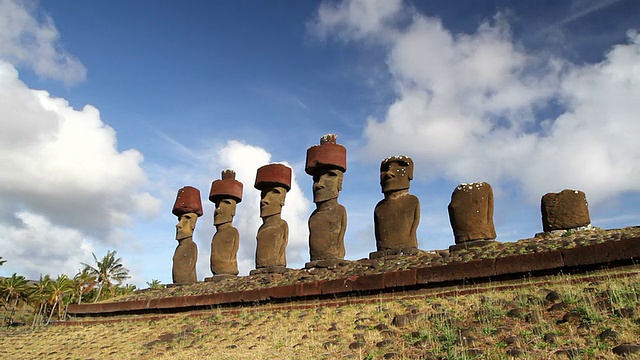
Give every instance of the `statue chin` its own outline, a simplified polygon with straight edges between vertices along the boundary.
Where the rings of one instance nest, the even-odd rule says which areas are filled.
[[[225,223],[232,222],[232,220],[233,220],[231,216],[222,216],[214,218],[214,226],[217,225],[221,225]]]
[[[263,217],[267,217],[281,213],[281,208],[273,208],[267,207],[260,210],[260,217],[265,218]]]
[[[382,192],[385,193],[392,191],[405,190],[410,188],[410,187],[408,183],[395,182],[391,182],[389,183],[383,183],[382,186]]]
[[[316,193],[318,194],[314,194],[314,203],[318,203],[338,198],[338,194],[330,193]]]

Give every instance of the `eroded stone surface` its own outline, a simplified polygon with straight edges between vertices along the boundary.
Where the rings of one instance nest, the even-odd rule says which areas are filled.
[[[541,200],[541,206],[543,229],[545,232],[557,230],[566,230],[589,225],[591,223],[588,209],[588,205],[585,193],[578,190],[565,189],[559,193],[548,193],[543,196]]]
[[[216,231],[212,239],[211,245],[210,268],[214,276],[223,274],[228,275],[236,275],[239,273],[237,261],[237,253],[239,246],[239,231],[232,225],[233,217],[235,216],[237,203],[242,202],[242,195],[243,185],[239,181],[235,180],[235,172],[229,169],[222,172],[221,179],[213,181],[211,188],[209,199],[215,203],[216,208],[214,212],[214,224]]]
[[[178,217],[178,223],[176,226],[176,239],[179,243],[175,250],[173,258],[172,277],[174,284],[180,284],[193,283],[197,282],[196,267],[198,252],[197,246],[193,241],[192,236],[197,222],[197,218],[203,214],[199,189],[189,186],[185,186],[178,191],[177,197],[173,207],[172,213]]]
[[[346,170],[346,150],[342,145],[336,144],[336,135],[329,134],[322,137],[319,145],[313,146],[307,150],[307,155],[305,171],[313,177],[313,191],[316,208],[309,218],[308,224],[310,233],[309,237],[310,257],[311,261],[338,259],[344,259],[345,254],[344,239],[347,222],[347,214],[346,209],[336,201],[342,188],[343,175]]]
[[[493,221],[494,201],[492,188],[488,183],[482,182],[477,182],[469,184],[461,184],[453,191],[450,204],[448,206],[449,217],[455,239],[455,243],[458,244],[479,240],[492,240],[496,238],[496,233]]]
[[[261,191],[260,213],[263,223],[260,227],[257,234],[256,260],[256,269],[274,267],[286,267],[286,248],[288,241],[288,225],[286,221],[281,218],[282,207],[285,203],[286,194],[291,186],[291,169],[281,164],[268,164],[258,169],[255,184],[255,188]]]
[[[380,169],[380,182],[385,198],[378,203],[374,211],[374,221],[376,245],[378,251],[391,250],[401,248],[417,248],[418,244],[416,233],[420,217],[420,206],[418,198],[408,192],[414,169],[413,160],[406,156],[400,155],[387,158],[382,161]]]

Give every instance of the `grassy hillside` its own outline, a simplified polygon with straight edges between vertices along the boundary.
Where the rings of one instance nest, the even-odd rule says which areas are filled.
[[[623,269],[603,271],[591,274],[519,280],[504,284],[487,284],[442,290],[425,290],[409,294],[382,295],[359,299],[340,299],[327,306],[325,301],[308,302],[306,309],[297,304],[264,305],[237,309],[215,309],[195,314],[180,314],[163,317],[129,318],[119,322],[48,326],[32,330],[28,327],[17,327],[0,330],[0,359],[131,359],[305,359],[508,359],[514,356],[524,359],[618,359],[613,349],[622,344],[640,344],[640,266]],[[629,355],[626,359],[640,359],[639,352]]]

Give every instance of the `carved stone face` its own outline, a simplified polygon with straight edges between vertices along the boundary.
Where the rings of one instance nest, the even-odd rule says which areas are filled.
[[[218,225],[226,223],[232,221],[236,211],[236,201],[232,199],[222,199],[214,203],[216,207],[214,213],[214,225]]]
[[[176,240],[181,240],[193,236],[194,231],[197,219],[197,215],[194,213],[186,213],[179,216],[179,220],[176,226]]]
[[[314,202],[316,203],[325,201],[339,197],[339,193],[342,189],[342,183],[344,174],[341,170],[335,169],[330,169],[328,170],[321,170],[314,174],[313,179],[313,186]]]
[[[281,209],[285,202],[286,193],[286,189],[283,187],[273,187],[261,191],[260,212],[260,217],[265,217],[281,213]]]
[[[410,185],[410,175],[409,177],[410,166],[408,163],[401,161],[393,161],[382,166],[380,174],[380,182],[383,194],[390,191],[409,189]]]

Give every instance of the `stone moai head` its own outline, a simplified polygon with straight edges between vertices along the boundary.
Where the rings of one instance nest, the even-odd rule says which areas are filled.
[[[347,168],[346,163],[346,148],[336,143],[337,135],[333,134],[326,134],[320,140],[320,145],[314,145],[307,150],[305,172],[313,177],[314,182],[313,186],[314,202],[317,203],[337,198],[342,188],[343,175]]]
[[[391,192],[399,190],[409,189],[411,180],[413,179],[414,165],[413,161],[410,157],[402,155],[398,155],[396,156],[388,157],[382,161],[380,168],[380,183],[382,188],[382,192],[385,193]]]
[[[236,212],[236,205],[242,201],[243,188],[243,184],[235,179],[235,171],[228,169],[222,171],[221,180],[216,180],[212,182],[209,198],[210,201],[214,203],[216,208],[214,212],[214,225],[220,225],[226,223],[231,222]]]
[[[176,227],[176,240],[180,240],[191,237],[195,228],[197,218],[203,215],[202,205],[200,197],[200,193],[198,189],[190,186],[185,186],[178,191],[177,197],[173,207],[172,213],[177,216],[179,221]]]
[[[547,232],[557,230],[567,230],[589,225],[591,224],[586,196],[584,192],[577,190],[566,189],[558,193],[548,193],[543,196],[541,200],[541,211],[542,215],[543,231]]]
[[[292,172],[291,168],[281,164],[273,163],[261,167],[257,169],[256,178],[254,187],[261,191],[260,214],[262,218],[281,213],[282,207],[285,203],[286,193],[291,189],[291,182]]]

